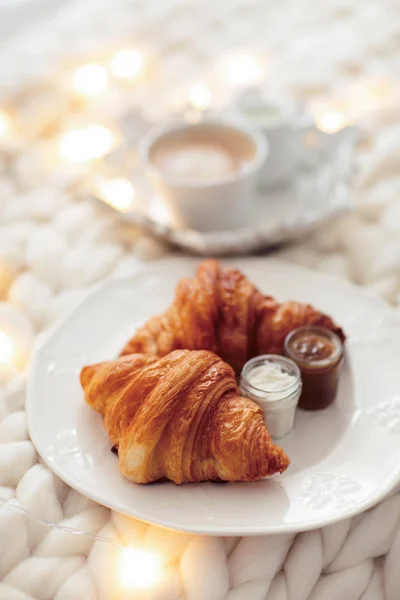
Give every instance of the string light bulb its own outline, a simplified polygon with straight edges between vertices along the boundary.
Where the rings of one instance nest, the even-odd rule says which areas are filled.
[[[208,109],[211,105],[212,101],[212,96],[211,91],[206,84],[201,82],[197,82],[192,85],[189,90],[188,99],[191,106],[195,109],[201,111]]]
[[[107,89],[108,83],[108,77],[106,69],[100,64],[93,63],[81,66],[72,74],[72,86],[75,91],[82,96],[87,97],[94,97],[100,95]]]
[[[98,124],[94,124],[84,127],[70,130],[61,137],[59,149],[61,157],[73,163],[81,163],[97,159],[108,153],[112,147],[114,140],[111,131],[102,125]]]
[[[145,550],[141,550],[127,547],[122,549],[119,555],[117,565],[117,580],[121,589],[125,591],[144,589],[151,587],[156,587],[160,580],[162,575],[162,562],[160,556],[152,552]]]
[[[0,331],[0,385],[5,383],[17,375],[18,371],[16,364],[15,349],[12,341],[9,335],[7,335],[4,331]]]
[[[217,62],[217,72],[219,79],[224,80],[228,85],[235,86],[249,86],[261,83],[265,74],[265,59],[249,51],[239,51],[223,57]]]
[[[0,302],[0,386],[7,382],[25,367],[30,351],[33,340],[34,334],[32,327],[29,321],[18,309],[13,307],[10,303]]]
[[[316,125],[319,130],[328,133],[334,133],[344,128],[348,123],[348,106],[344,102],[337,99],[317,99],[310,104],[310,111],[314,116]]]
[[[111,60],[110,64],[111,70],[114,76],[119,79],[130,81],[137,79],[144,69],[146,61],[143,52],[137,49],[132,48],[130,49],[124,49],[117,52]]]
[[[105,202],[105,203],[121,212],[127,212],[132,207],[136,194],[135,189],[128,179],[120,177],[106,180],[101,180],[96,186],[96,191],[99,198]]]
[[[396,87],[392,81],[385,77],[370,77],[355,82],[350,88],[348,94],[348,101],[354,106],[354,110],[360,112],[375,112],[386,108],[396,101]]]
[[[9,115],[4,111],[0,110],[0,138],[3,137],[7,136],[11,129],[11,119]]]
[[[14,348],[11,340],[9,336],[4,332],[0,330],[0,364],[3,365],[12,361],[14,356]]]
[[[344,112],[338,109],[333,109],[325,111],[326,112],[316,116],[316,124],[318,129],[326,133],[334,133],[344,128],[347,124],[347,120]]]

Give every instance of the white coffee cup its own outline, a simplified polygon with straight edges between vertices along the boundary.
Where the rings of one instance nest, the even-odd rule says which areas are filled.
[[[212,231],[234,229],[242,227],[251,208],[259,171],[266,159],[268,152],[268,144],[262,133],[244,123],[214,118],[191,124],[184,122],[175,122],[152,129],[139,143],[139,154],[145,166],[150,181],[167,202],[178,224],[184,227],[205,231]]]
[[[304,125],[301,121],[300,116],[296,114],[293,108],[287,105],[272,102],[257,96],[253,97],[250,95],[238,101],[239,112],[253,125],[262,131],[269,143],[269,155],[268,160],[260,171],[259,176],[259,186],[265,188],[271,188],[288,183],[293,176],[301,158],[302,146],[302,135],[310,128],[310,124]]]

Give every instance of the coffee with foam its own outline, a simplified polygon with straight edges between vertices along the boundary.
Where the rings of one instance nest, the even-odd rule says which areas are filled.
[[[151,147],[149,157],[154,166],[167,176],[194,184],[206,184],[220,180],[225,180],[238,172],[242,171],[255,156],[256,148],[253,140],[242,131],[223,125],[208,125],[203,123],[191,128],[172,131],[159,138]]]

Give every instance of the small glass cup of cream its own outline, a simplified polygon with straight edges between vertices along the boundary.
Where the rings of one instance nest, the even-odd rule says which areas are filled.
[[[336,396],[340,373],[343,361],[343,345],[339,337],[329,329],[315,326],[305,326],[294,330],[286,337],[284,345],[284,354],[298,365],[302,375],[303,387],[298,407],[307,410],[319,410],[328,407],[334,400]]]
[[[240,379],[240,388],[243,395],[251,399],[259,405],[263,412],[265,423],[269,432],[273,438],[280,439],[287,435],[294,427],[296,407],[301,393],[302,385],[300,370],[293,361],[285,357],[270,354],[258,356],[248,361],[243,368]]]

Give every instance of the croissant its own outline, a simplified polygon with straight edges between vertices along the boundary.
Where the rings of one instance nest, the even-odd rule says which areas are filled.
[[[178,484],[208,480],[239,481],[251,481],[286,470],[290,461],[281,448],[274,445],[264,424],[262,412],[256,404],[247,398],[240,397],[233,370],[212,352],[179,350],[163,358],[135,354],[85,367],[81,370],[81,382],[87,403],[104,416],[104,424],[112,444],[118,448],[120,472],[135,483],[147,483],[166,478]]]
[[[317,325],[326,327],[336,332],[344,342],[345,336],[341,328],[336,325],[329,316],[323,314],[309,305],[291,301],[280,303],[270,296],[265,296],[238,270],[223,268],[218,261],[210,259],[201,263],[194,278],[179,280],[174,301],[164,314],[152,318],[133,335],[120,354],[147,353],[163,356],[176,349],[184,348],[192,350],[207,349],[216,353],[239,373],[248,359],[261,354],[282,354],[285,337],[292,330],[303,325]]]

